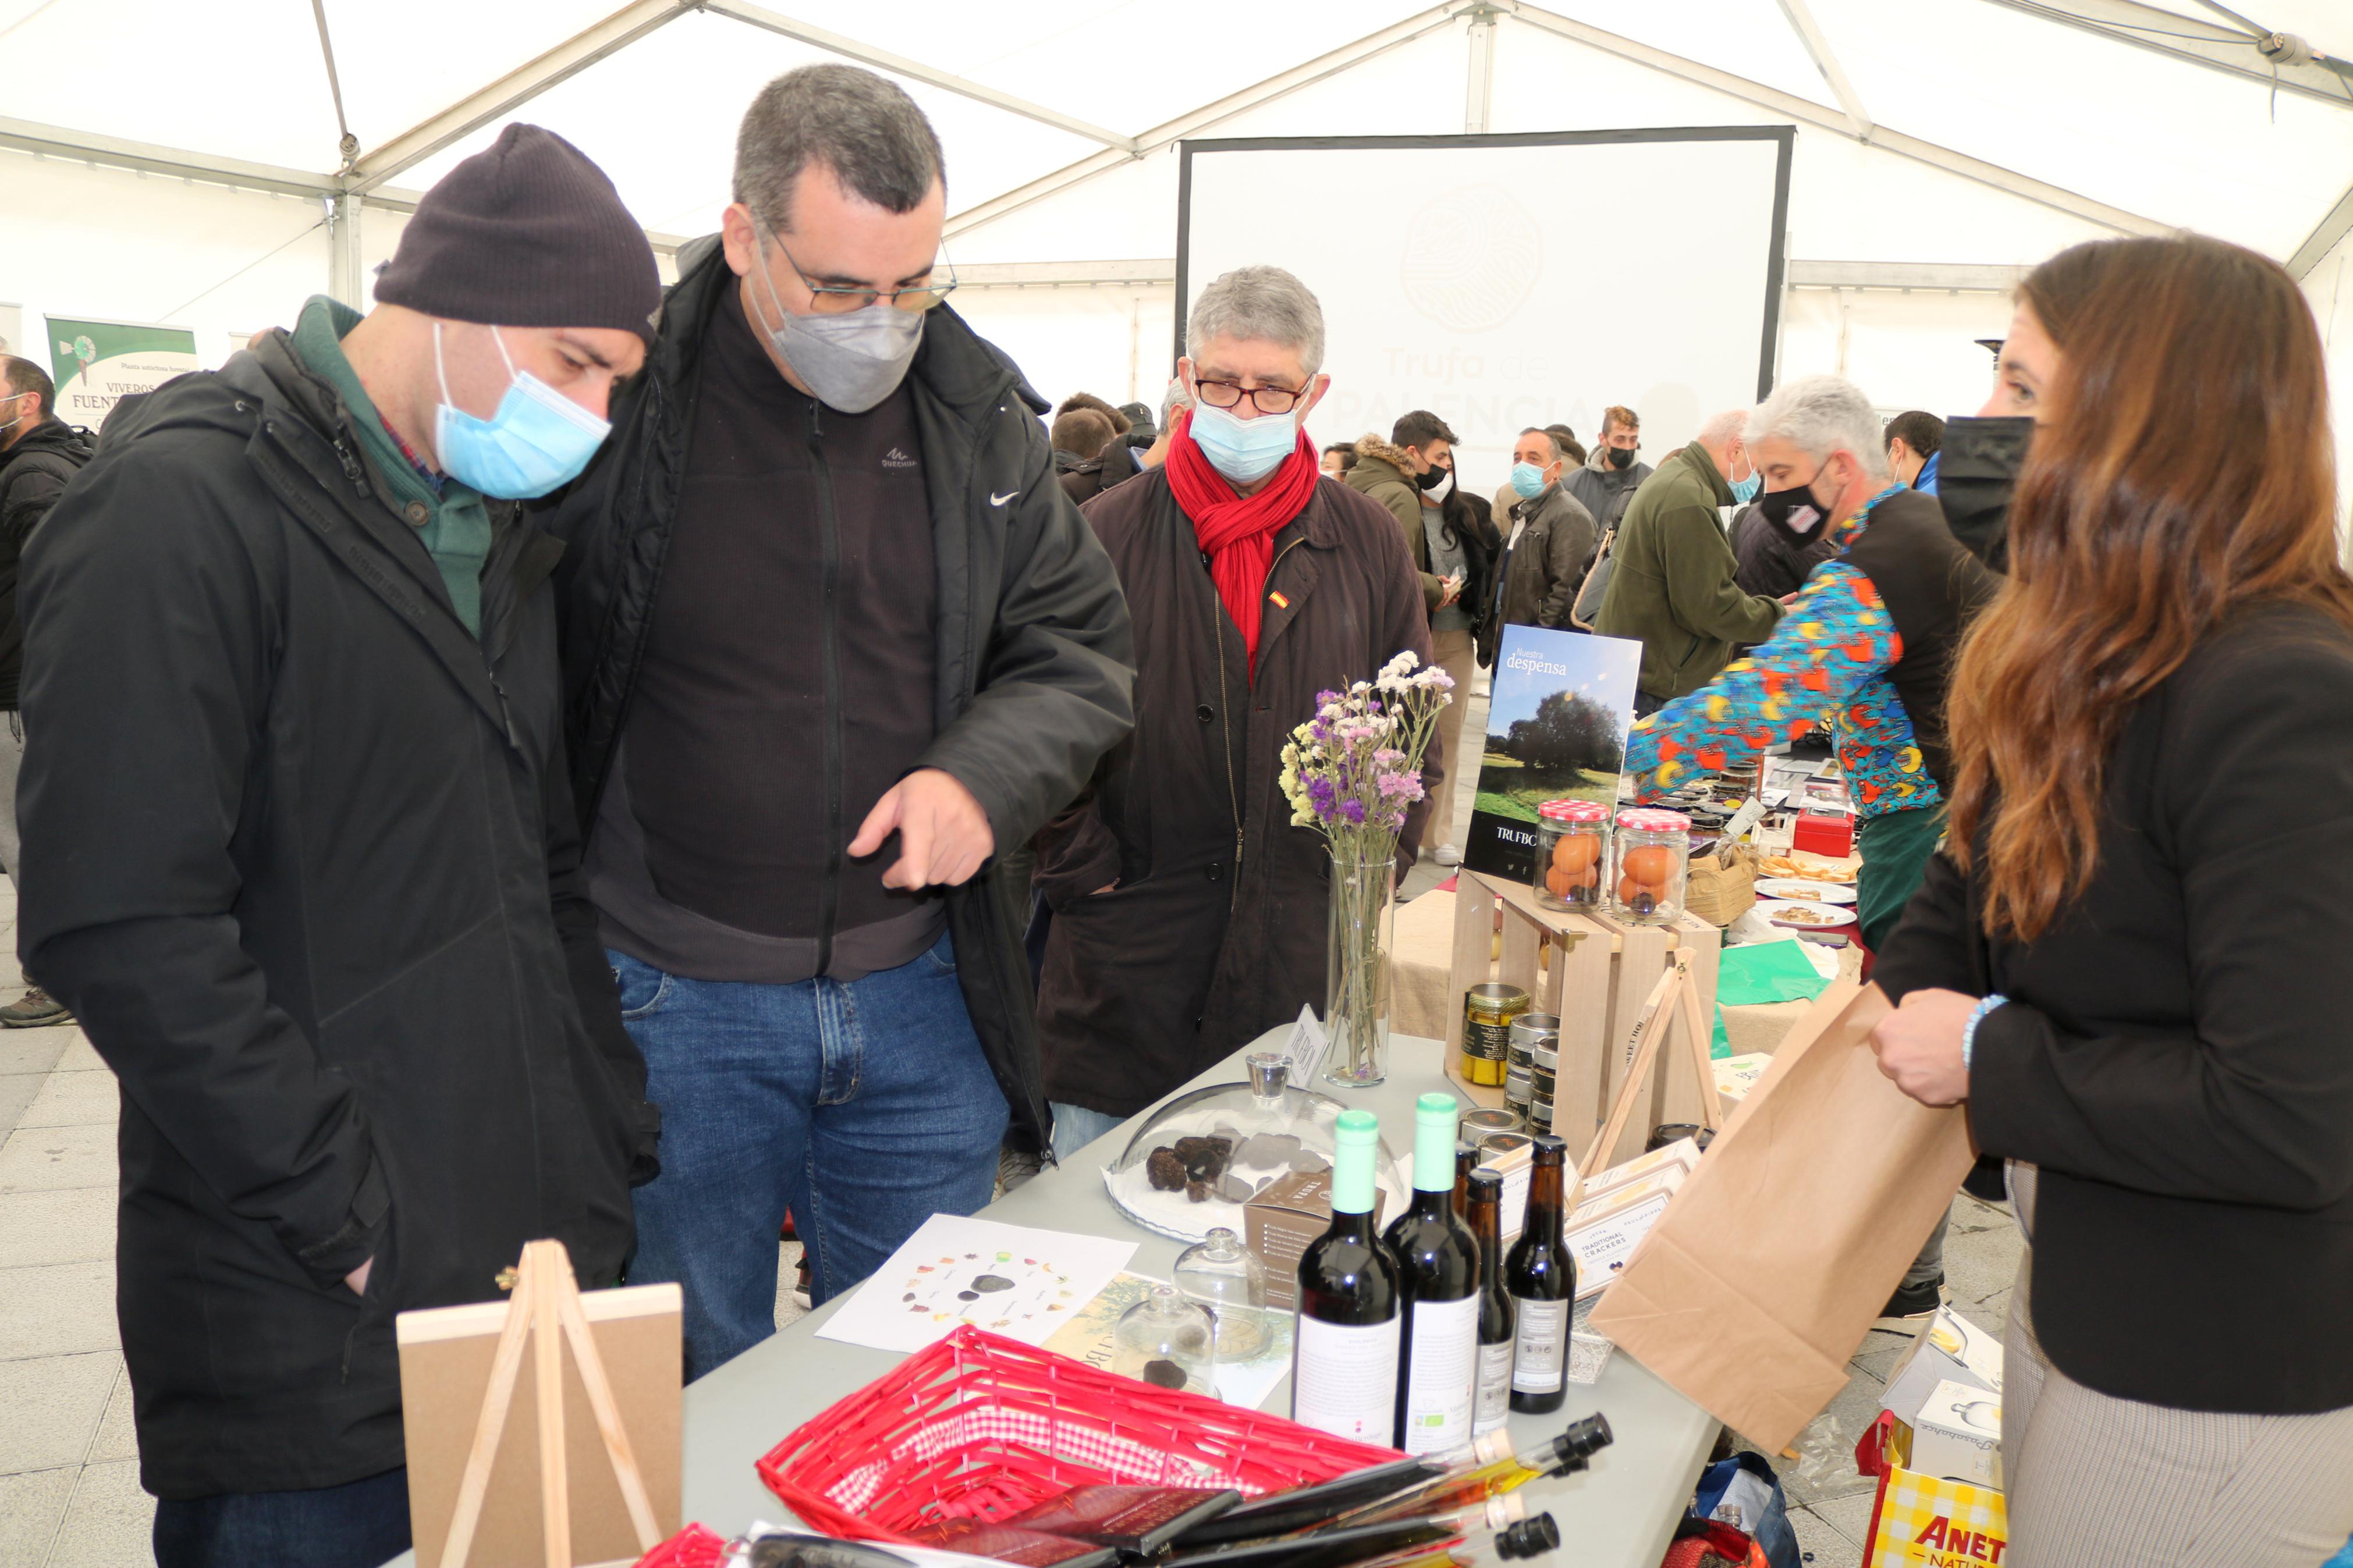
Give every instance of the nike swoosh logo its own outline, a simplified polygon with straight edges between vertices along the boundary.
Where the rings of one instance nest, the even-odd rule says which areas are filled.
[[[1018,490],[1007,492],[1001,495],[992,494],[990,500],[991,506],[1001,506],[1018,494]]]

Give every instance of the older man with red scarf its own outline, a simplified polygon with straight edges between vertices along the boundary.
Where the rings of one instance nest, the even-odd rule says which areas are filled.
[[[1316,693],[1370,678],[1399,650],[1431,658],[1419,579],[1389,513],[1361,493],[1323,477],[1303,420],[1324,395],[1323,318],[1315,298],[1288,271],[1252,266],[1218,277],[1194,304],[1179,372],[1194,406],[1175,430],[1165,464],[1082,508],[1118,569],[1134,619],[1137,668],[1135,731],[1101,761],[1084,795],[1039,835],[1037,883],[1054,912],[1039,989],[1039,1025],[1057,1157],[1066,1156],[1254,1038],[1324,1001],[1329,858],[1317,833],[1294,826],[1279,783],[1284,741],[1316,710]],[[1409,816],[1401,842],[1415,843],[1426,800]],[[1440,761],[1433,742],[1423,776],[1435,778]]]

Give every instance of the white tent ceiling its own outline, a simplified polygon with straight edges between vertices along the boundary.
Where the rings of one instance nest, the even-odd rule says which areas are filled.
[[[1797,123],[1783,368],[1880,371],[1887,402],[1952,407],[1985,370],[1967,334],[1999,333],[2015,270],[2086,237],[2189,227],[2250,245],[2294,267],[2332,334],[2353,206],[2353,5],[2337,0],[1308,0],[1212,7],[1111,0],[1082,9],[1035,0],[0,0],[0,298],[50,310],[195,325],[206,358],[322,287],[361,301],[416,193],[518,118],[559,131],[600,162],[658,244],[711,229],[726,198],[735,120],[760,83],[803,62],[851,57],[896,77],[934,117],[948,153],[951,254],[968,287],[956,302],[1011,347],[1050,394],[1080,383],[1149,396],[1166,369],[1179,137],[1443,133],[1735,123]],[[1706,243],[1707,191],[1560,192],[1628,243]],[[1324,192],[1335,222],[1378,222],[1380,192]],[[2271,29],[2297,37],[2306,51],[2263,45]]]

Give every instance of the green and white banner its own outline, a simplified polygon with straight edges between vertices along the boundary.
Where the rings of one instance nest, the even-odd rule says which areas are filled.
[[[56,414],[69,423],[96,427],[122,395],[148,392],[178,375],[200,368],[192,330],[147,324],[74,320],[47,317],[54,377],[58,389]]]

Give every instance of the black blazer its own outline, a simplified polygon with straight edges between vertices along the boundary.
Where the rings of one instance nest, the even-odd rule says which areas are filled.
[[[2010,998],[1978,1028],[1968,1112],[1980,1150],[2041,1166],[2031,1254],[2032,1321],[2050,1362],[2074,1380],[2110,1395],[2183,1409],[2308,1414],[2353,1405],[2353,1023],[2341,994],[2353,946],[2353,637],[2316,611],[2274,605],[2244,612],[2205,644],[2128,719],[2110,769],[2099,868],[2087,891],[2034,943],[1988,942],[1979,922],[1981,889],[1940,854],[1878,961],[1876,977],[1891,997],[1933,986]]]

